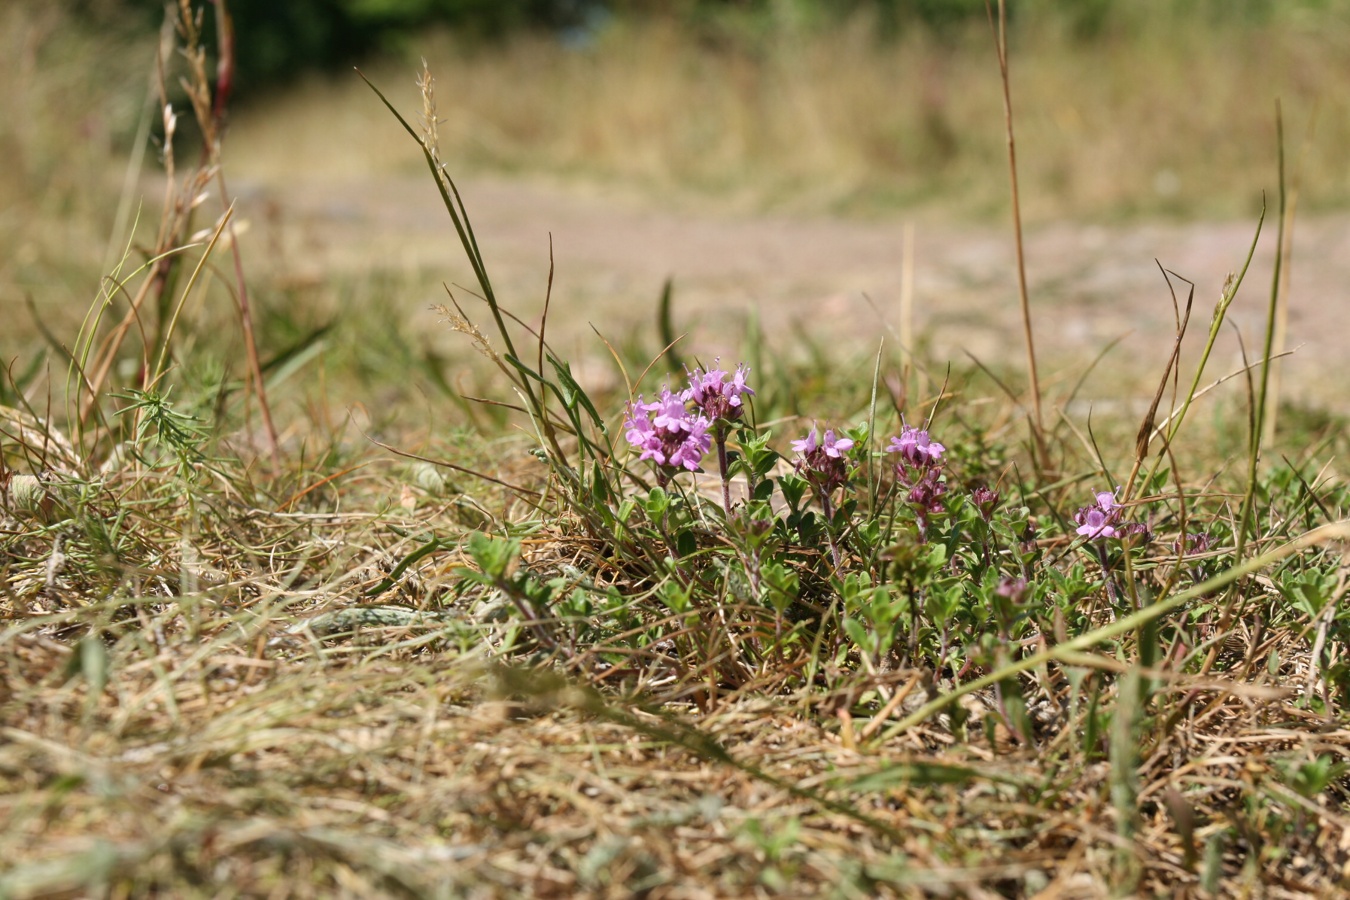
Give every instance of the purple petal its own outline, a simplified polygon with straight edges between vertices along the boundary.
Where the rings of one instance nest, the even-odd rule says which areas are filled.
[[[1077,534],[1093,539],[1105,539],[1117,537],[1117,531],[1109,522],[1105,513],[1096,507],[1088,509],[1084,521],[1077,529]]]
[[[853,440],[846,438],[837,438],[835,434],[832,430],[826,430],[823,445],[826,455],[833,458],[839,458],[844,450],[845,452],[853,446]]]
[[[806,455],[812,452],[818,447],[817,432],[815,428],[809,431],[803,439],[793,441],[792,446],[794,451],[803,455]]]

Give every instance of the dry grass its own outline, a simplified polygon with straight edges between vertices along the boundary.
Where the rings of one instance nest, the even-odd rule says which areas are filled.
[[[1305,796],[1289,773],[1322,757],[1350,757],[1350,734],[1302,708],[1292,688],[1311,674],[1307,645],[1292,634],[1235,634],[1226,652],[1257,662],[1240,675],[1204,678],[1169,674],[1155,698],[1159,713],[1136,721],[1137,736],[1102,736],[1110,752],[1079,746],[1091,705],[1120,709],[1119,685],[1096,674],[1076,686],[1042,681],[1034,746],[1020,745],[992,716],[989,698],[973,701],[960,728],[948,717],[888,741],[854,743],[862,725],[839,727],[843,697],[731,695],[709,710],[591,691],[539,670],[496,669],[491,653],[424,630],[382,629],[318,641],[291,627],[301,610],[341,603],[369,580],[298,591],[280,571],[204,592],[200,627],[186,627],[182,604],[154,593],[10,625],[0,644],[4,726],[0,754],[5,894],[213,892],[299,895],[628,895],[683,897],[839,893],[1101,896],[1126,883],[1144,894],[1207,890],[1222,895],[1323,896],[1344,884],[1350,823],[1339,811],[1344,789]],[[311,556],[318,544],[374,541],[354,521],[257,515],[252,528],[289,534],[269,555]],[[1115,754],[1138,739],[1137,756],[1124,773]],[[206,553],[204,564],[234,575],[229,557]],[[896,672],[877,683],[902,685],[917,673]]]
[[[451,105],[440,138],[447,157],[458,165],[635,182],[663,194],[689,188],[718,202],[783,208],[875,211],[936,205],[948,213],[984,216],[1006,206],[997,76],[988,29],[982,24],[940,39],[922,31],[879,45],[869,24],[860,19],[833,30],[800,33],[786,27],[763,34],[712,39],[665,21],[616,24],[586,50],[571,50],[548,38],[523,39],[491,49],[423,39],[415,52],[428,58]],[[1258,191],[1233,188],[1272,185],[1273,103],[1281,99],[1300,142],[1312,117],[1317,126],[1299,163],[1312,205],[1343,205],[1350,197],[1350,175],[1340,151],[1350,137],[1350,66],[1341,50],[1350,29],[1342,10],[1279,14],[1263,24],[1233,17],[1173,16],[1163,9],[1128,17],[1130,26],[1086,44],[1065,33],[1060,22],[1025,21],[1014,34],[1012,71],[1028,214],[1033,220],[1149,214],[1195,216],[1252,214]],[[386,134],[355,78],[340,78],[264,99],[237,117],[240,171],[271,171],[299,148],[312,167],[336,173],[384,166],[408,150]],[[382,84],[400,85],[413,58],[373,70]],[[415,103],[409,85],[394,99]]]
[[[879,502],[859,507],[838,572],[827,567],[828,546],[800,520],[779,549],[802,587],[784,612],[754,593],[738,520],[690,492],[655,514],[648,470],[609,451],[624,396],[597,396],[594,421],[564,374],[481,286],[501,330],[490,335],[500,370],[481,392],[516,409],[428,400],[403,424],[389,411],[345,422],[329,386],[294,377],[327,345],[332,370],[402,398],[410,363],[379,341],[376,312],[360,333],[365,349],[326,344],[294,309],[259,328],[280,430],[273,448],[258,418],[259,389],[241,357],[227,245],[190,240],[194,225],[221,233],[226,212],[194,201],[200,172],[166,188],[167,269],[138,268],[132,251],[103,318],[68,344],[87,408],[58,396],[62,375],[11,373],[0,409],[0,896],[164,895],[393,896],[1099,896],[1113,894],[1324,896],[1350,889],[1350,732],[1346,717],[1347,488],[1320,465],[1346,443],[1334,420],[1302,425],[1291,460],[1236,473],[1215,440],[1126,489],[1152,530],[1099,581],[1089,543],[1075,536],[1068,510],[1109,468],[1129,470],[1135,421],[1049,426],[1041,471],[1020,446],[1023,415],[975,372],[913,381],[923,396],[894,402],[920,420],[943,394],[941,437],[951,448],[950,560],[928,570],[907,513]],[[784,428],[809,406],[842,417],[867,409],[866,386],[844,379],[839,360],[757,373],[756,413]],[[905,593],[904,647],[869,654],[838,621],[849,571]],[[983,561],[956,498],[983,477],[1032,510],[1007,514],[1020,533]],[[683,173],[636,147],[633,177],[721,178],[750,160],[760,127],[750,118],[716,172]],[[1035,604],[987,608],[996,578],[1021,566],[1034,575]],[[494,567],[481,534],[513,538],[522,552]],[[805,159],[836,159],[826,120]],[[1209,548],[1171,547],[1202,524],[1216,537]],[[925,605],[956,587],[963,604],[946,612]],[[518,67],[550,56],[517,48],[501,59]],[[799,99],[816,91],[809,67],[793,74]],[[1217,426],[1241,447],[1244,424],[1237,415]],[[677,611],[669,586],[689,587],[692,611]],[[503,357],[508,335],[519,340],[524,370]],[[94,387],[86,360],[105,358],[109,375]],[[1114,603],[1105,580],[1129,584],[1128,603]],[[733,54],[751,94],[759,71]],[[602,99],[620,121],[629,109],[617,93]],[[218,274],[200,294],[190,288],[197,270]],[[209,309],[166,328],[191,301]],[[440,76],[448,84],[493,61]],[[596,52],[624,57],[624,41]]]

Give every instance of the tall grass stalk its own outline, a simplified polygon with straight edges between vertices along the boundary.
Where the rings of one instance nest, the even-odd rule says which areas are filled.
[[[498,362],[525,403],[524,409],[547,455],[550,471],[558,478],[569,506],[595,533],[617,541],[610,518],[597,513],[596,502],[619,494],[607,468],[611,452],[605,421],[572,376],[569,364],[555,357],[544,342],[544,327],[537,332],[538,357],[546,360],[553,373],[534,370],[519,356],[503,309],[494,290],[467,211],[457,187],[440,155],[433,81],[425,62],[418,83],[423,101],[423,133],[419,133],[364,74],[357,72],[402,127],[418,144],[477,281],[504,348],[505,366]],[[576,458],[573,462],[560,442],[560,431],[576,442]],[[479,333],[450,295],[465,329]],[[550,404],[550,395],[561,404],[562,421],[555,416]]]
[[[1253,402],[1248,435],[1248,469],[1244,494],[1235,529],[1235,558],[1240,560],[1252,536],[1254,508],[1258,486],[1261,452],[1265,436],[1265,421],[1273,361],[1272,357],[1277,328],[1283,256],[1285,250],[1286,206],[1287,202],[1282,112],[1277,102],[1275,112],[1278,176],[1278,226],[1269,302],[1266,315],[1263,351],[1260,363],[1259,388]],[[1225,634],[1246,601],[1244,595],[1234,586],[1228,589],[1219,619],[1219,632]],[[1202,670],[1208,672],[1217,659],[1219,648],[1215,644],[1206,656]]]
[[[984,0],[994,38],[1001,79],[1011,194],[1011,208],[1015,245],[1018,281],[1018,293],[1026,352],[1027,369],[1032,397],[1033,418],[1031,422],[1032,441],[1038,465],[1048,469],[1050,464],[1045,440],[1041,390],[1027,283],[1013,117],[1007,43],[1007,22],[1005,0],[997,0],[998,15],[996,24],[989,0]]]
[[[168,7],[165,33],[177,36],[171,51],[161,42],[154,69],[162,114],[166,182],[155,239],[146,263],[122,278],[127,254],[118,262],[84,324],[71,359],[73,368],[69,378],[77,438],[82,442],[89,419],[103,417],[102,402],[125,342],[134,330],[141,336],[140,389],[156,383],[170,365],[177,321],[221,237],[228,235],[234,275],[233,298],[236,306],[251,393],[257,400],[267,448],[275,471],[281,470],[277,431],[272,416],[253,326],[253,315],[222,164],[226,109],[231,95],[234,63],[229,9],[225,0],[213,4],[220,39],[215,80],[207,72],[207,49],[203,46],[201,11],[193,9],[190,0]],[[187,95],[202,141],[198,160],[179,183],[174,141],[178,131],[178,115],[170,101],[169,64],[174,55],[184,59],[188,70],[179,83]],[[198,246],[193,235],[194,219],[214,182],[224,209],[181,291],[175,291],[186,253]],[[127,299],[127,310],[117,325],[100,338],[103,317],[118,296]],[[141,279],[133,294],[129,291],[132,277]],[[135,236],[128,235],[128,251]],[[147,322],[152,308],[156,316]]]
[[[1221,330],[1229,308],[1235,299],[1254,256],[1264,221],[1266,208],[1263,202],[1254,235],[1247,254],[1240,269],[1226,280],[1212,314],[1206,340],[1190,384],[1179,404],[1150,434],[1151,439],[1164,434],[1164,445],[1170,446],[1175,439],[1194,401],[1200,394],[1200,382]],[[1142,484],[1150,483],[1163,463],[1163,456],[1159,453]],[[1137,484],[1132,479],[1126,490],[1126,498],[1132,496]],[[1132,474],[1137,474],[1139,469],[1137,465]],[[1141,458],[1137,453],[1136,462]]]
[[[1248,499],[1244,501],[1244,531],[1256,479],[1256,467],[1259,461],[1261,448],[1266,436],[1265,422],[1272,406],[1278,403],[1278,397],[1269,394],[1273,368],[1276,364],[1273,357],[1278,328],[1284,254],[1286,250],[1285,234],[1288,226],[1284,136],[1282,111],[1277,101],[1275,112],[1278,178],[1278,224],[1271,285],[1264,332],[1264,345],[1260,366],[1259,391],[1256,399],[1255,422],[1249,440],[1249,488]],[[1239,535],[1239,548],[1244,539]]]
[[[1282,230],[1281,263],[1281,276],[1278,286],[1279,296],[1278,309],[1272,351],[1266,355],[1272,360],[1271,381],[1272,385],[1271,396],[1266,413],[1265,430],[1262,438],[1267,445],[1273,442],[1280,408],[1280,388],[1283,365],[1277,361],[1284,355],[1287,341],[1294,240],[1294,229],[1303,173],[1306,165],[1307,155],[1315,137],[1317,121],[1317,108],[1314,107],[1309,119],[1288,193],[1286,221]]]

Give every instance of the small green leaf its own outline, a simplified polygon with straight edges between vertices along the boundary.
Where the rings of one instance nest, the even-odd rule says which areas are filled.
[[[874,794],[915,785],[926,786],[960,784],[981,780],[1009,783],[1019,783],[1015,777],[994,771],[986,772],[967,766],[924,761],[908,761],[884,766],[878,770],[858,776],[837,779],[831,787],[850,793]]]
[[[644,506],[650,518],[655,521],[659,520],[664,516],[670,505],[670,497],[662,487],[653,487],[644,502]]]
[[[109,654],[99,633],[95,632],[82,638],[77,644],[74,652],[70,657],[65,670],[67,678],[82,677],[89,685],[92,693],[97,694],[102,692],[107,684],[111,667]]]
[[[467,547],[470,555],[482,570],[484,575],[494,581],[506,580],[520,553],[520,542],[516,540],[506,540],[493,537],[481,532],[476,532],[468,538]]]
[[[794,474],[786,474],[778,479],[779,487],[788,505],[794,512],[800,509],[802,499],[809,485],[806,480]]]
[[[852,641],[860,648],[872,652],[875,637],[869,632],[864,624],[855,618],[844,618],[843,627]]]
[[[657,593],[662,602],[675,613],[682,614],[688,611],[691,606],[689,592],[673,579],[664,582]]]

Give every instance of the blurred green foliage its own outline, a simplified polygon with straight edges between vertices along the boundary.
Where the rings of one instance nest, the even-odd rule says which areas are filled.
[[[427,28],[451,29],[476,40],[491,41],[524,30],[552,32],[569,45],[583,46],[615,16],[666,16],[719,38],[754,35],[783,28],[825,28],[861,16],[869,18],[880,40],[890,40],[916,27],[941,34],[985,20],[986,0],[283,0],[228,0],[238,40],[238,91],[243,94],[305,71],[330,69],[406,43],[407,37]],[[1094,40],[1133,30],[1146,21],[1206,18],[1248,21],[1258,25],[1276,15],[1315,15],[1344,0],[1014,0],[1008,3],[1010,21],[1052,19],[1077,39]],[[160,21],[165,0],[66,0],[75,10],[92,18],[140,27]]]
[[[588,0],[283,0],[228,0],[228,9],[234,23],[238,49],[237,93],[244,94],[307,71],[328,69],[348,64],[390,47],[405,35],[429,27],[445,27],[483,38],[499,38],[521,29],[562,29],[580,27],[599,5]],[[116,19],[135,28],[159,23],[163,14],[164,0],[72,0],[77,11],[105,21]],[[214,4],[193,0],[194,7],[206,7],[205,21],[209,42],[214,45]]]

